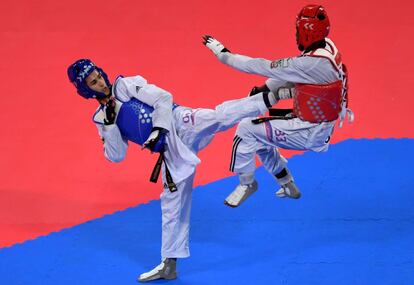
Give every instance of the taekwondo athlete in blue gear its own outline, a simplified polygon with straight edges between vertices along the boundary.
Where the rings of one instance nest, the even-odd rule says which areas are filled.
[[[260,96],[247,97],[242,99],[227,101],[219,105],[214,109],[199,108],[195,109],[174,104],[170,93],[148,82],[141,76],[125,77],[119,76],[112,86],[104,71],[87,59],[80,59],[68,67],[68,79],[73,83],[81,96],[88,99],[94,98],[101,104],[94,114],[93,120],[104,143],[104,154],[107,159],[113,162],[120,162],[125,158],[129,141],[144,146],[154,152],[161,152],[163,159],[162,174],[164,190],[160,197],[162,214],[162,232],[161,263],[152,270],[140,275],[138,281],[143,282],[159,279],[173,279],[177,278],[176,265],[176,259],[189,257],[189,230],[190,226],[191,198],[196,166],[200,163],[197,153],[208,145],[214,137],[214,134],[232,127],[244,118],[257,116],[265,113],[276,101],[274,93],[264,93]],[[156,164],[160,169],[160,158]],[[175,188],[171,189],[171,180]]]

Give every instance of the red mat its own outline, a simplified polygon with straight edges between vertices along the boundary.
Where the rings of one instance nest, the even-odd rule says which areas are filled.
[[[201,45],[201,35],[208,33],[223,41],[233,52],[272,59],[296,55],[294,21],[297,12],[307,1],[169,1],[130,0],[105,2],[101,1],[24,1],[3,2],[0,16],[1,42],[0,48],[3,108],[0,114],[2,125],[0,148],[2,152],[0,182],[0,248],[83,222],[121,209],[157,198],[162,187],[147,182],[154,157],[134,146],[130,147],[127,159],[121,164],[110,163],[103,158],[101,144],[91,117],[96,107],[95,101],[88,102],[76,95],[66,76],[66,67],[77,58],[89,57],[106,70],[112,79],[120,73],[126,76],[139,74],[173,94],[177,103],[194,107],[213,107],[222,101],[245,96],[253,85],[262,83],[265,79],[250,75],[242,74],[220,64],[208,50]],[[355,123],[335,132],[334,142],[350,138],[389,138],[414,137],[410,114],[414,101],[409,88],[413,82],[411,49],[413,24],[412,3],[408,1],[399,2],[357,1],[351,0],[346,2],[319,1],[328,11],[332,26],[331,37],[342,52],[350,72],[350,105],[356,115]],[[204,184],[229,175],[228,167],[233,131],[220,135],[201,156],[203,163],[198,169],[196,184]]]

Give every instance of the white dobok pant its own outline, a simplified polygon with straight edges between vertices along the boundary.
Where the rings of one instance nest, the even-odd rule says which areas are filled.
[[[255,160],[256,153],[267,171],[274,175],[278,174],[286,165],[287,161],[284,157],[280,155],[278,148],[294,150],[310,150],[319,152],[328,150],[330,137],[334,128],[335,122],[325,122],[320,124],[303,121],[297,118],[289,119],[285,120],[281,119],[270,120],[259,124],[252,124],[252,118],[247,118],[242,120],[237,129],[234,139],[230,170],[237,173],[253,173],[256,167]]]
[[[178,107],[173,113],[177,135],[185,145],[195,153],[207,146],[213,138],[215,133],[220,132],[232,127],[244,118],[259,116],[267,111],[267,108],[263,101],[263,96],[254,96],[237,100],[227,101],[219,105],[214,109],[193,109],[185,107]],[[176,184],[178,190],[174,192],[170,192],[168,188],[164,188],[161,198],[162,220],[162,244],[161,253],[162,259],[167,258],[184,258],[190,256],[189,247],[190,213],[191,211],[193,182],[195,174],[195,170],[184,180]],[[163,185],[166,182],[165,173],[163,173]]]

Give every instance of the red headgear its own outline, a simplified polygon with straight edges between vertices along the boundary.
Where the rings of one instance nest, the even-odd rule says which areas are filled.
[[[300,51],[304,50],[309,47],[312,43],[323,40],[329,33],[330,28],[330,24],[329,19],[325,10],[322,6],[318,5],[308,5],[301,9],[301,10],[297,16],[296,21],[296,33],[297,44]]]

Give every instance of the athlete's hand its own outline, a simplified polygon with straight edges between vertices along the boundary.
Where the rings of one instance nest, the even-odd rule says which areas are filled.
[[[226,52],[230,52],[223,44],[211,36],[209,35],[205,35],[201,38],[203,38],[203,42],[202,43],[208,48],[217,56],[221,53]]]
[[[166,134],[167,136],[168,130],[158,127],[154,127],[151,132],[150,136],[148,138],[144,143],[142,147],[144,150],[144,148],[148,148],[151,152],[163,152],[165,148]]]
[[[116,115],[115,108],[116,103],[114,98],[111,98],[107,103],[104,108],[105,108],[105,113],[104,124],[106,125],[110,125],[114,124]]]

